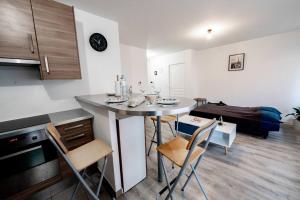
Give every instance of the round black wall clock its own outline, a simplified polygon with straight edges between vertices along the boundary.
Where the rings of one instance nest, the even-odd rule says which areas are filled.
[[[106,50],[108,43],[107,45],[107,41],[106,39],[102,34],[98,33],[93,33],[90,37],[89,41],[92,48],[97,51],[101,52],[105,50]]]

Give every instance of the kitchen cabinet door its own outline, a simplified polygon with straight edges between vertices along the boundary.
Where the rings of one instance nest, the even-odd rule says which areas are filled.
[[[20,59],[39,60],[39,54],[38,54],[36,38],[30,0],[0,0],[0,58],[13,58]]]
[[[31,0],[37,38],[41,63],[41,75],[42,79],[81,79],[81,74],[78,51],[73,7],[68,6],[51,0]]]

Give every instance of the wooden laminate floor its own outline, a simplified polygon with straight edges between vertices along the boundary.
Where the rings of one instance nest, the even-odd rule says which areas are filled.
[[[200,175],[203,186],[205,187],[210,200],[289,200],[300,200],[300,134],[295,132],[291,127],[283,127],[280,132],[271,132],[268,139],[262,139],[243,134],[238,134],[227,156],[224,155],[224,149],[215,145],[210,145],[205,157],[197,170]],[[156,164],[157,162],[156,157],[155,144],[148,159],[148,177],[124,195],[118,198],[118,200],[149,200],[156,199],[156,195],[165,184],[156,182],[157,173]],[[196,200],[205,199],[193,177],[183,194],[178,186],[174,194],[175,199],[184,200]],[[67,189],[51,195],[48,199],[59,200],[65,200],[72,190],[74,186]],[[153,133],[152,122],[147,121],[147,149]],[[167,126],[163,125],[163,141],[167,141],[173,137]],[[171,177],[175,177],[178,173],[178,169],[172,169],[170,163],[167,163],[167,171]],[[86,194],[81,190],[77,196],[77,199],[87,199]],[[110,199],[105,190],[102,194],[102,200]],[[179,186],[183,184],[187,177],[182,176]]]

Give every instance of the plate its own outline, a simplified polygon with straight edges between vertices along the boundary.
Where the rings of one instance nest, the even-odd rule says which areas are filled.
[[[115,96],[115,93],[111,92],[112,93],[107,93],[107,96]]]
[[[158,99],[156,102],[157,104],[168,105],[178,104],[180,101],[178,99],[174,98],[160,98],[162,99]]]
[[[116,98],[117,97],[113,98],[109,98],[104,101],[107,103],[120,103],[128,101],[128,99]]]

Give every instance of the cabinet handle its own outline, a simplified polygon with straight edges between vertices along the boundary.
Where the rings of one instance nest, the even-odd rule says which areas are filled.
[[[85,136],[85,134],[83,133],[72,137],[65,137],[64,139],[67,141],[69,141],[81,138]]]
[[[84,124],[80,124],[78,125],[77,125],[65,128],[64,130],[66,131],[74,129],[79,128],[84,126]]]
[[[30,46],[30,50],[33,55],[35,53],[34,49],[33,40],[32,34],[28,34],[28,38]]]
[[[44,58],[45,62],[46,70],[47,73],[50,73],[48,61],[48,58],[45,54]]]

